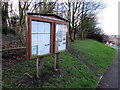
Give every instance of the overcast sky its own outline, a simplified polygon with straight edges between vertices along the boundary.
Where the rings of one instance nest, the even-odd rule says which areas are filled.
[[[100,28],[101,26],[103,30],[106,34],[111,35],[118,35],[118,3],[120,0],[101,0],[106,4],[106,8],[99,14],[101,25],[100,23]]]
[[[103,30],[106,34],[111,35],[118,35],[118,3],[120,0],[102,0],[103,2],[104,4],[105,2],[106,8],[98,15],[99,19],[100,25],[99,25]],[[19,0],[10,0],[14,2],[14,5],[13,5],[16,9],[17,1]]]

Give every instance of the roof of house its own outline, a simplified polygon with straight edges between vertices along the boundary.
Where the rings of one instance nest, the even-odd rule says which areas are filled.
[[[37,13],[28,13],[28,15],[35,15],[48,16],[52,16],[65,21],[68,22],[70,21],[66,19],[55,14],[49,13],[45,14]]]

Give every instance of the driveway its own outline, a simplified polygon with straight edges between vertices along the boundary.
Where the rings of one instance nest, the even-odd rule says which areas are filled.
[[[120,84],[119,86],[118,81],[119,77],[118,79],[119,76],[117,75],[120,74],[120,70],[118,68],[118,63],[120,68],[120,57],[118,57],[117,58],[114,62],[113,64],[103,76],[98,86],[98,88],[120,88]],[[120,55],[120,48],[116,47],[111,47],[114,48],[118,51],[118,56]]]

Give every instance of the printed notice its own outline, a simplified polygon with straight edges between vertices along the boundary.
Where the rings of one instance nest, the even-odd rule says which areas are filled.
[[[50,52],[50,34],[51,30],[50,32],[51,28],[51,24],[47,22],[33,21],[32,22],[32,41],[31,39],[32,43],[31,41],[32,45],[32,55],[39,55],[37,56],[42,55],[49,54]]]
[[[56,24],[56,51],[66,50],[66,35],[68,30],[67,29],[67,25],[60,24]]]
[[[37,46],[32,46],[32,55],[37,55]]]

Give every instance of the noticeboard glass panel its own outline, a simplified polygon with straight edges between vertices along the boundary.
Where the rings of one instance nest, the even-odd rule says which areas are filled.
[[[51,23],[38,21],[32,20],[32,31],[31,29],[32,33],[32,41],[31,39],[32,43],[31,42],[32,46],[31,44],[32,48],[31,46],[31,52],[32,56],[38,56],[42,55],[40,56],[47,54],[51,53],[50,52],[50,36],[51,32],[50,34],[51,30]]]
[[[67,36],[68,29],[67,25],[63,24],[56,24],[56,52],[63,51],[61,50],[66,50]]]

